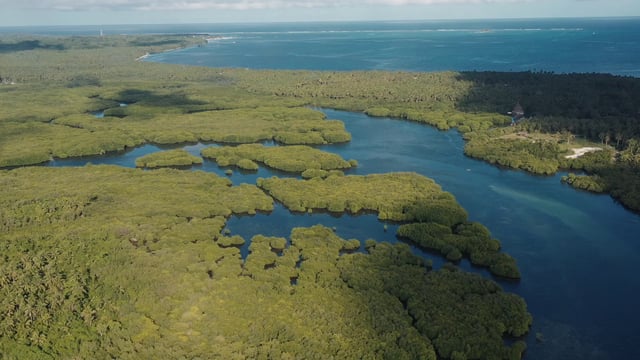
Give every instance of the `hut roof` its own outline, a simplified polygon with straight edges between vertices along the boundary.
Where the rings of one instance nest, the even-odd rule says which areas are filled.
[[[513,107],[512,114],[515,115],[524,115],[524,111],[523,108],[519,102]]]

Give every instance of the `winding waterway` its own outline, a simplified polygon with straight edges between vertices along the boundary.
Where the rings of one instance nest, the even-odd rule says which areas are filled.
[[[640,258],[640,216],[626,210],[606,195],[595,195],[575,190],[560,183],[560,175],[549,177],[532,176],[519,171],[505,170],[464,156],[462,137],[455,130],[443,132],[417,123],[385,118],[372,118],[362,114],[320,109],[330,118],[343,120],[354,139],[348,144],[320,146],[323,150],[336,153],[347,159],[358,159],[359,166],[348,174],[366,174],[402,171],[414,171],[434,179],[447,191],[451,192],[468,212],[471,220],[482,222],[503,245],[503,250],[517,258],[523,279],[516,283],[498,280],[505,289],[519,294],[525,298],[534,317],[534,325],[528,339],[527,359],[624,359],[640,358],[636,344],[640,343],[640,336],[636,330],[640,315],[636,304],[640,291],[640,281],[635,274],[636,261]],[[396,225],[380,223],[374,214],[358,216],[322,214],[291,214],[279,204],[272,213],[230,218],[227,224],[228,230],[247,239],[257,234],[287,237],[293,227],[321,224],[334,228],[341,237],[395,242]],[[134,167],[136,157],[164,149],[154,145],[146,145],[128,152],[88,158],[55,160],[48,166],[80,166],[90,162]],[[236,170],[230,177],[234,184],[255,182],[258,177],[291,176],[262,167],[258,172],[243,173]],[[190,169],[213,172],[225,177],[224,170],[206,159],[204,164]],[[216,144],[177,145],[198,156],[202,148]],[[415,250],[423,256],[433,259],[436,268],[444,262],[440,257]],[[472,268],[466,261],[461,267],[488,276],[487,272]],[[545,341],[536,341],[536,333],[541,333]],[[246,255],[248,244],[241,251]]]

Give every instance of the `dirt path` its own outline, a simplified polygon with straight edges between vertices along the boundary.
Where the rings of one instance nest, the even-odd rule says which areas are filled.
[[[584,155],[585,154],[589,152],[598,151],[602,150],[601,148],[597,147],[584,147],[580,148],[576,148],[571,150],[575,153],[574,154],[565,156],[565,158],[572,159],[574,159]]]

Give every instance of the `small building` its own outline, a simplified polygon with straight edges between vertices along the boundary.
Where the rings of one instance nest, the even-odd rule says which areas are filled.
[[[520,119],[524,118],[525,113],[523,108],[519,102],[517,102],[512,111],[508,113],[512,116],[512,125],[515,125]]]

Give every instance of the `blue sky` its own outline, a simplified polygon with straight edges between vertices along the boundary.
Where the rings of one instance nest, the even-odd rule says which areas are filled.
[[[0,0],[1,26],[44,25],[88,25],[133,24],[200,23],[235,22],[337,21],[346,20],[402,20],[447,19],[504,18],[633,16],[640,16],[640,0],[358,0],[163,0]]]

